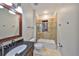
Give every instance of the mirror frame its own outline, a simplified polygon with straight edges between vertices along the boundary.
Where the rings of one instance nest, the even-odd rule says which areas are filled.
[[[0,43],[7,42],[5,41],[13,40],[17,38],[22,37],[22,14],[17,11],[14,13],[17,13],[15,14],[19,16],[18,20],[19,18],[19,35],[16,35],[8,37],[1,39],[0,38]],[[0,3],[0,5],[9,10],[13,7],[12,6],[8,6],[8,5],[4,3]]]

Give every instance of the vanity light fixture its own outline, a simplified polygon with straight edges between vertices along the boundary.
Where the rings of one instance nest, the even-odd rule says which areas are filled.
[[[49,15],[43,15],[42,18],[42,20],[46,20],[47,19],[48,20],[49,19]]]
[[[4,8],[4,7],[0,5],[0,8]]]
[[[10,15],[11,14],[12,14],[16,15],[15,14],[13,11],[9,10]]]
[[[15,10],[21,13],[23,13],[22,10],[22,9],[19,5]]]
[[[10,6],[12,6],[12,3],[4,3]]]

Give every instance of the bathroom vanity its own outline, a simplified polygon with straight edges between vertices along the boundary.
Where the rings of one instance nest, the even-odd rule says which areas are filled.
[[[29,56],[33,56],[34,42],[24,41],[16,41],[18,42],[14,42],[11,44],[4,46],[4,56]],[[19,46],[21,45],[26,45],[27,46],[22,52],[18,54],[15,52],[17,54],[13,55],[11,54],[13,53],[10,54],[9,52],[13,50],[11,49],[14,49]],[[2,55],[2,51],[0,46],[0,57]],[[21,50],[20,48],[19,50]]]
[[[0,56],[32,56],[33,54],[33,46],[34,42],[25,41],[21,41],[11,42],[9,45],[8,41],[10,42],[11,41],[15,39],[17,39],[21,37],[22,37],[22,17],[23,17],[21,13],[14,9],[16,8],[13,7],[14,3],[12,3],[12,6],[10,6],[5,3],[0,3],[0,5],[4,7],[3,9],[0,9],[0,19],[1,17],[0,22]],[[7,11],[11,11],[12,9],[12,12],[15,14],[13,14]],[[4,43],[7,42],[8,44],[5,45]],[[24,46],[27,46],[25,49]],[[21,51],[19,54],[18,51]],[[24,47],[24,51],[23,49]],[[7,15],[9,16],[6,16]]]

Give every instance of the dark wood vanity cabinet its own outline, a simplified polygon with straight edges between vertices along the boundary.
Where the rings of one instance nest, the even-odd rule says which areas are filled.
[[[31,48],[27,51],[29,52],[25,55],[29,56],[33,56],[33,48]]]
[[[26,54],[24,55],[27,56],[33,56],[33,48],[29,48]]]

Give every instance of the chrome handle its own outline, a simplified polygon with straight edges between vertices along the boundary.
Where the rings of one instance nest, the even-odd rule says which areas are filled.
[[[64,46],[60,43],[59,42],[59,47],[63,47]]]

